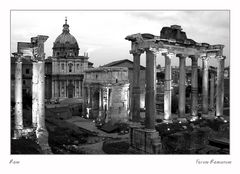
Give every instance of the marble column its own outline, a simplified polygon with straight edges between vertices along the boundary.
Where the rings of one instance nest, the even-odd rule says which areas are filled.
[[[88,90],[87,92],[88,96],[87,94],[87,99],[88,103],[87,101],[89,107],[90,105],[90,86],[88,86],[87,88]]]
[[[90,87],[90,107],[92,110],[93,106],[93,91],[94,93],[93,89],[94,91],[93,87]]]
[[[217,117],[222,116],[223,116],[224,102],[224,63],[225,57],[223,56],[217,56],[218,61],[217,74],[217,80],[216,97],[216,115]]]
[[[32,77],[32,124],[33,128],[37,128],[37,120],[39,116],[39,105],[38,107],[39,101],[39,95],[38,97],[39,91],[38,92],[39,82],[39,70],[40,66],[38,65],[41,65],[37,62],[33,62],[32,65],[33,65],[32,68],[33,68],[32,71],[33,72]]]
[[[37,127],[37,131],[44,131],[46,130],[45,123],[45,73],[44,69],[45,67],[45,63],[43,59],[42,61],[38,61],[39,69],[38,74],[39,78],[38,87],[38,110]]]
[[[51,150],[48,144],[48,133],[45,124],[45,72],[44,67],[45,69],[45,64],[44,60],[45,58],[44,47],[44,43],[48,38],[48,36],[39,35],[36,37],[31,38],[31,42],[35,49],[37,50],[32,58],[35,63],[36,63],[35,70],[33,70],[33,76],[32,82],[33,80],[36,84],[36,88],[33,88],[33,93],[37,93],[35,96],[38,100],[33,102],[33,106],[36,101],[37,103],[38,112],[37,115],[33,116],[34,118],[37,117],[36,122],[37,122],[36,133],[37,140],[39,145],[44,153],[51,153]]]
[[[133,79],[132,90],[131,105],[131,109],[132,121],[135,122],[139,122],[140,120],[140,57],[143,52],[140,50],[135,50],[130,52],[132,55],[133,53]]]
[[[54,92],[54,80],[51,81],[52,85],[52,97],[50,98],[54,98],[55,95],[54,94],[55,90]]]
[[[169,54],[165,53],[163,54],[165,57],[165,75],[164,92],[164,119],[165,121],[169,121],[171,118],[171,99],[172,91],[171,87],[172,89],[171,68],[171,59],[173,56],[173,54]]]
[[[208,59],[210,58],[206,57],[202,57],[202,72],[203,70],[202,77],[202,114],[204,115],[208,115],[208,82],[209,78],[208,69]]]
[[[211,110],[214,110],[214,102],[215,88],[215,75],[216,74],[212,73],[210,75],[210,106]]]
[[[190,57],[192,61],[192,65],[191,80],[191,116],[196,117],[198,116],[198,58],[195,56],[190,56]]]
[[[102,114],[102,91],[100,87],[99,89],[99,116],[103,115]]]
[[[14,122],[15,122],[14,132],[14,136],[13,138],[17,139],[21,137],[21,132],[23,128],[23,116],[22,99],[22,61],[20,56],[16,56],[17,59],[15,67],[15,118]]]
[[[179,90],[178,107],[178,112],[179,110],[178,114],[180,118],[183,117],[185,117],[185,111],[186,95],[186,89],[185,85],[186,79],[186,74],[185,67],[186,61],[186,57],[185,57],[182,55],[177,55],[178,58],[179,56]]]
[[[78,94],[79,98],[83,97],[81,95],[82,88],[81,84],[81,80],[79,80],[78,83],[79,89]]]
[[[145,79],[146,87],[145,102],[146,106],[145,119],[145,128],[148,129],[155,129],[155,125],[156,109],[156,68],[156,51],[153,49],[147,49],[146,52],[146,72]]]
[[[65,79],[64,84],[64,97],[67,98],[67,81]]]

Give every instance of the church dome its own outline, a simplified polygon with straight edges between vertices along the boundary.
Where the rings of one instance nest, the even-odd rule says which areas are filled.
[[[56,39],[54,43],[57,43],[64,44],[68,42],[70,44],[77,44],[77,42],[74,36],[73,36],[69,33],[63,33],[59,35]]]
[[[67,19],[65,19],[65,24],[63,25],[63,29],[61,34],[57,37],[53,45],[53,56],[58,57],[71,57],[78,56],[79,50],[79,49],[77,41],[74,36],[70,34],[69,29],[69,25],[67,23]]]

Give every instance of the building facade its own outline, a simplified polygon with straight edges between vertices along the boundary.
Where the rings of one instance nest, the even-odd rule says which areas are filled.
[[[74,36],[71,35],[69,31],[69,26],[66,18],[63,28],[62,32],[56,39],[53,45],[53,52],[52,57],[49,57],[45,64],[49,62],[51,70],[46,71],[51,74],[51,87],[48,86],[49,91],[51,91],[51,100],[59,100],[59,101],[70,98],[71,99],[77,99],[82,102],[83,96],[83,84],[84,72],[88,67],[88,55],[84,53],[84,56],[79,56],[79,51],[80,49],[78,45],[77,41]]]

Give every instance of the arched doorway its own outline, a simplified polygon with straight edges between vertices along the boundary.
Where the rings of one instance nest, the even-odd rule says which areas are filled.
[[[74,90],[74,84],[73,86],[72,81],[70,81],[68,85],[68,98],[73,98]]]

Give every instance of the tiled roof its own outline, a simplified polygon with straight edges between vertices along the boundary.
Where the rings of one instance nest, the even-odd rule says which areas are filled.
[[[116,66],[120,64],[126,62],[128,62],[132,64],[134,63],[128,59],[121,59],[123,60],[119,60],[111,62],[107,64],[103,65],[103,67],[107,67]],[[141,65],[140,64],[141,69],[145,69],[145,67]]]

